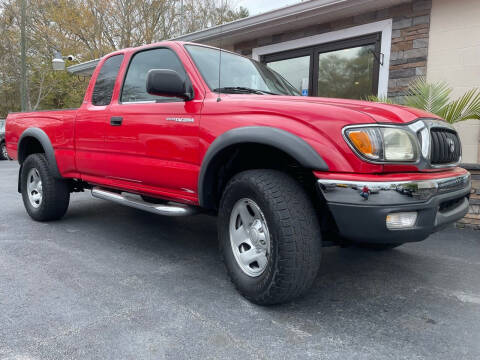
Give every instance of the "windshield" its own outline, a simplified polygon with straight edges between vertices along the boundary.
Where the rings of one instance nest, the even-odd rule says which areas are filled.
[[[246,93],[259,94],[290,95],[299,96],[300,94],[291,84],[277,73],[258,62],[245,57],[228,52],[222,50],[221,57],[221,76],[219,81],[220,50],[218,49],[194,45],[186,45],[185,47],[191,56],[207,84],[212,91],[227,93]]]

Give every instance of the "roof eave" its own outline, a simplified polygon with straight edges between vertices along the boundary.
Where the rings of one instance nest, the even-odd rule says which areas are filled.
[[[91,76],[93,72],[98,64],[100,60],[101,59],[95,59],[83,63],[77,64],[67,67],[67,72],[77,75],[82,76]]]

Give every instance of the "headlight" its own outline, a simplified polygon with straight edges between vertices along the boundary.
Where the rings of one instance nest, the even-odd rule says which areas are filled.
[[[383,162],[415,162],[418,158],[418,142],[413,133],[403,129],[394,127],[371,126],[369,127],[357,127],[345,130],[345,134],[348,142],[359,154],[369,160]]]

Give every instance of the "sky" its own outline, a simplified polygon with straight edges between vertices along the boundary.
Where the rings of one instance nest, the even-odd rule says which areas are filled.
[[[250,15],[257,15],[257,14],[276,9],[289,5],[291,5],[300,2],[300,0],[237,0],[236,2],[238,6],[242,6],[246,8],[250,11]]]

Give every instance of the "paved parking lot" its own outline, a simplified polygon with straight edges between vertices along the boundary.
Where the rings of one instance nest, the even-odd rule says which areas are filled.
[[[480,233],[450,229],[435,235],[422,243],[406,245],[390,252],[378,253],[352,248],[324,248],[321,272],[309,297],[287,305],[265,308],[252,305],[237,294],[227,278],[217,253],[215,219],[204,215],[188,218],[165,218],[91,198],[87,193],[73,195],[70,208],[64,220],[47,224],[35,223],[28,218],[16,188],[18,166],[14,162],[2,161],[0,165],[0,359],[250,359],[480,359]]]

